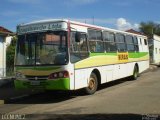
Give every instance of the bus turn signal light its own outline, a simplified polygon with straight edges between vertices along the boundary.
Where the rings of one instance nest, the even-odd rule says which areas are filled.
[[[48,79],[52,79],[65,78],[69,78],[69,72],[67,71],[62,71],[60,72],[56,72],[49,75]]]

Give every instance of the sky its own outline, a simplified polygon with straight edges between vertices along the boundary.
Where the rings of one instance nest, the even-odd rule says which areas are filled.
[[[160,0],[1,0],[0,3],[0,26],[2,26],[14,32],[16,32],[16,27],[18,24],[30,22],[38,20],[51,19],[60,19],[62,18],[84,22],[91,24],[99,25],[105,27],[122,30],[133,29],[138,30],[139,25],[141,22],[145,22],[152,21],[156,23],[160,23],[160,13],[159,15],[160,7]]]

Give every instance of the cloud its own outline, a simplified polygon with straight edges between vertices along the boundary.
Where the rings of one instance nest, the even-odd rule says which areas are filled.
[[[123,30],[124,31],[129,29],[133,29],[138,30],[139,26],[139,24],[135,23],[131,23],[124,18],[118,18],[116,24],[117,29],[119,30]]]

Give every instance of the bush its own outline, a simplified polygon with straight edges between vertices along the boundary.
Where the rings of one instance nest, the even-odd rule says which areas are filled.
[[[14,63],[15,51],[17,38],[15,35],[12,39],[11,44],[7,47],[6,56],[6,64],[7,76],[10,76],[14,74]]]

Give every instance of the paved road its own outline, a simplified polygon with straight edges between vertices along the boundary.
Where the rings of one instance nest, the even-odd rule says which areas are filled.
[[[85,120],[92,119],[106,119],[111,120],[115,119],[130,120],[131,118],[134,120],[138,119],[142,120],[142,118],[152,117],[156,120],[160,119],[157,115],[160,115],[160,68],[144,73],[135,81],[130,81],[126,79],[121,80],[103,85],[94,95],[86,96],[81,93],[81,91],[71,92],[40,93],[22,97],[23,98],[14,98],[7,100],[5,104],[0,106],[0,113],[5,114],[3,113],[12,114],[17,114],[26,115],[25,118],[29,117],[33,118],[35,117],[39,119],[49,118],[62,119],[87,119]]]

